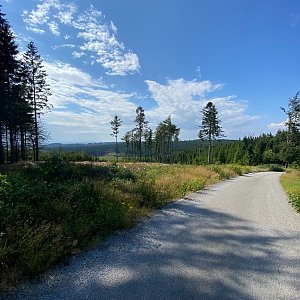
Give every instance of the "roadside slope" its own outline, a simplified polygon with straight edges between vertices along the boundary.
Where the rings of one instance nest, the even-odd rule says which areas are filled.
[[[186,198],[171,204],[128,232],[122,232],[112,237],[100,248],[72,257],[69,266],[58,268],[48,273],[35,282],[23,285],[14,293],[8,295],[3,299],[298,299],[300,292],[300,264],[299,260],[300,246],[300,216],[289,206],[286,195],[279,184],[279,173],[268,172],[247,175],[223,182],[193,194]]]

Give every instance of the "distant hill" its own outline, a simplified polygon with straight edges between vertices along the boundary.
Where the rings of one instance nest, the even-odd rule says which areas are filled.
[[[54,151],[59,150],[67,152],[83,152],[93,156],[103,156],[115,152],[115,142],[107,142],[105,143],[92,143],[84,144],[80,143],[76,144],[69,144],[55,143],[49,144],[44,146],[43,149],[47,151]],[[195,149],[201,145],[199,140],[189,140],[187,141],[180,141],[174,144],[174,149],[176,151]],[[126,153],[126,145],[123,141],[118,143],[119,153]],[[227,140],[223,139],[225,140],[221,140],[214,142],[217,144],[221,144],[233,142],[235,140]]]

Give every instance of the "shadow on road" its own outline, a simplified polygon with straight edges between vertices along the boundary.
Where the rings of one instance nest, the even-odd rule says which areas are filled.
[[[292,291],[300,290],[298,279],[300,278],[299,266],[298,260],[294,260],[280,251],[282,245],[292,244],[294,239],[298,240],[299,236],[292,236],[279,233],[270,235],[256,230],[255,225],[246,220],[227,214],[197,206],[193,203],[188,201],[180,201],[159,212],[152,218],[145,221],[137,227],[126,233],[122,232],[111,238],[103,247],[78,256],[72,259],[70,266],[60,269],[63,275],[59,275],[55,272],[49,275],[39,283],[25,288],[19,294],[20,299],[29,293],[31,298],[38,299],[257,299],[258,295],[266,289],[278,288],[278,284],[288,286]],[[42,283],[43,287],[37,287]]]

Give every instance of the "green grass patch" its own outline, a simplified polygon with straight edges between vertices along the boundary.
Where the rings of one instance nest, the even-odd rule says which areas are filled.
[[[281,177],[280,181],[284,189],[288,195],[291,203],[295,209],[299,212],[300,212],[300,171],[290,171],[281,176]]]

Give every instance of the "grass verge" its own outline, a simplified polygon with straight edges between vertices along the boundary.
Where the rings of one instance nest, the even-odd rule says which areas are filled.
[[[69,256],[98,243],[116,230],[129,228],[137,221],[154,210],[163,206],[168,202],[221,180],[229,178],[250,171],[248,167],[233,165],[224,166],[220,165],[205,167],[201,166],[171,165],[139,163],[122,163],[118,164],[100,163],[73,163],[58,154],[49,157],[39,165],[27,165],[12,169],[8,168],[2,171],[0,175],[0,291],[16,284],[21,280],[29,278],[41,273]]]
[[[300,171],[289,171],[281,176],[280,181],[284,189],[288,195],[290,200],[290,202],[297,211],[300,212]]]

